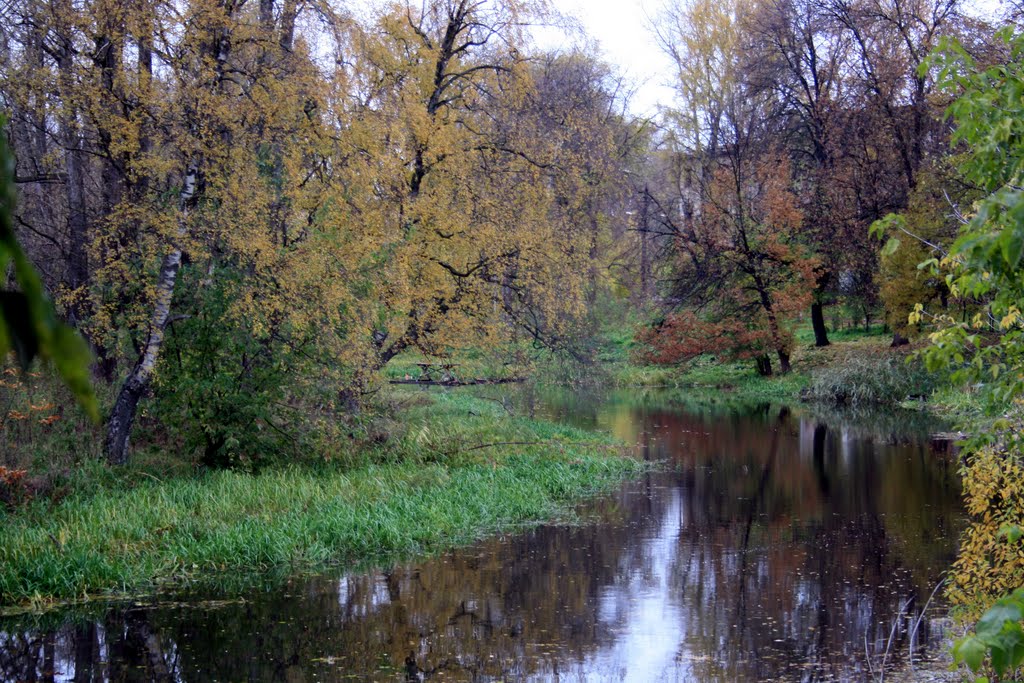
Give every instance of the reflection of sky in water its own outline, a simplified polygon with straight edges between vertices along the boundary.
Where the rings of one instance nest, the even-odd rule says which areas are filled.
[[[686,679],[685,662],[678,662],[677,652],[686,634],[684,616],[679,603],[684,598],[673,591],[670,581],[670,572],[678,561],[679,544],[678,540],[682,522],[682,508],[679,491],[675,489],[656,534],[644,538],[640,541],[648,570],[628,572],[624,578],[624,585],[613,585],[605,588],[599,598],[598,617],[601,627],[615,629],[617,638],[611,645],[592,654],[583,668],[591,672],[607,672],[615,680],[643,682]]]

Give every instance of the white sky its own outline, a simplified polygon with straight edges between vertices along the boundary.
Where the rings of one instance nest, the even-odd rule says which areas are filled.
[[[650,19],[656,17],[663,5],[663,0],[551,0],[558,11],[575,19],[579,22],[589,38],[596,42],[600,55],[636,88],[630,107],[633,113],[639,115],[654,114],[658,104],[669,104],[674,93],[667,84],[671,82],[674,69],[669,59],[660,49],[649,27]],[[544,47],[570,46],[574,39],[567,37],[564,31],[551,29],[539,29],[535,32],[539,44]]]
[[[630,110],[637,115],[651,115],[657,112],[657,104],[670,105],[675,94],[670,85],[674,77],[674,66],[658,45],[650,28],[651,20],[657,16],[667,0],[550,0],[557,10],[578,20],[588,35],[597,41],[602,56],[638,88],[630,103]],[[963,11],[993,21],[1000,13],[1000,8],[1006,0],[964,0]],[[563,31],[537,31],[539,43],[543,46],[557,47],[567,41]]]

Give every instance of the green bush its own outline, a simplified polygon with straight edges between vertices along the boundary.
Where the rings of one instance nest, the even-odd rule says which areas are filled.
[[[882,358],[849,358],[833,366],[817,370],[813,373],[810,385],[801,395],[805,399],[843,405],[895,404],[909,397],[920,397],[929,395],[936,385],[935,376],[924,369],[920,362],[901,354],[892,354]]]
[[[1019,669],[1024,661],[1024,588],[1019,588],[1012,593],[998,600],[977,622],[974,632],[957,641],[953,650],[955,663],[966,664],[973,673],[977,673],[987,666],[993,670],[1000,681],[1009,672],[1013,680],[1018,680]],[[978,677],[975,683],[988,683],[989,677]],[[1018,527],[1015,533],[1021,533]]]
[[[197,455],[207,467],[252,470],[274,461],[292,461],[307,451],[305,441],[313,415],[308,406],[316,404],[313,394],[317,387],[297,381],[309,364],[301,340],[293,338],[288,329],[272,320],[255,320],[237,311],[237,304],[245,285],[243,274],[225,267],[220,277],[211,283],[201,284],[202,272],[184,268],[180,309],[193,312],[169,327],[164,358],[155,388],[156,400],[151,410],[174,440],[182,439],[187,453]]]

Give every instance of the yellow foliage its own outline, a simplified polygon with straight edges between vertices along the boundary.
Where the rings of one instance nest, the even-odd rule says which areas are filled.
[[[1020,320],[1021,316],[1019,308],[1015,305],[1011,305],[1008,310],[1006,315],[1000,320],[1000,329],[1007,330],[1015,325]]]
[[[994,600],[1024,584],[1024,544],[1010,541],[999,532],[1004,525],[1024,526],[1024,464],[1019,455],[991,446],[970,455],[963,471],[963,484],[966,507],[973,520],[962,538],[960,552],[951,572],[947,594],[952,603],[963,608],[968,617],[975,617]]]
[[[610,286],[612,191],[622,182],[622,121],[603,67],[587,54],[547,56],[531,52],[524,30],[544,9],[541,1],[387,3],[366,20],[294,0],[248,3],[208,0],[32,4],[18,0],[19,11],[35,13],[1,63],[5,97],[21,122],[49,121],[61,137],[50,156],[31,161],[60,169],[79,163],[82,194],[74,212],[68,197],[53,212],[38,197],[33,210],[45,209],[49,232],[63,239],[70,216],[80,217],[72,246],[81,272],[57,291],[60,303],[101,353],[107,373],[131,373],[116,401],[127,429],[146,386],[210,391],[182,401],[190,409],[224,393],[218,383],[255,394],[253,376],[281,391],[274,401],[292,408],[315,393],[317,406],[367,388],[383,365],[406,348],[441,355],[460,349],[526,341],[563,348],[578,332],[599,289]]]

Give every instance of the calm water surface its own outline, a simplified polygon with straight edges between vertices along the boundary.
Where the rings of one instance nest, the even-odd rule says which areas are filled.
[[[917,622],[942,572],[953,559],[962,518],[955,458],[946,445],[927,438],[935,427],[888,414],[848,416],[769,406],[689,407],[664,395],[597,397],[565,394],[515,398],[518,409],[613,433],[667,466],[613,495],[584,505],[581,524],[543,526],[433,558],[366,573],[341,573],[277,582],[249,591],[159,596],[153,604],[113,605],[74,615],[49,615],[45,621],[0,621],[0,680],[107,681],[345,681],[349,680],[612,681],[861,681],[870,679],[867,651],[877,669],[892,633],[888,664],[906,666],[911,649],[916,662],[938,651],[942,608],[934,602]]]

